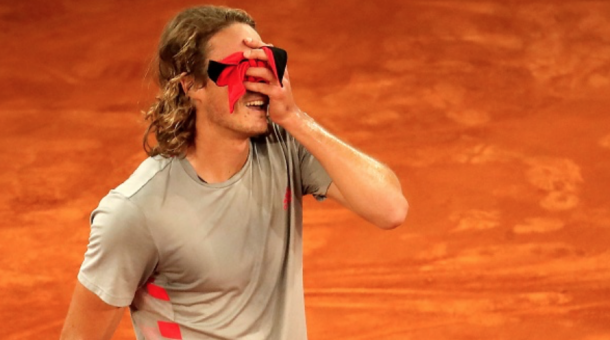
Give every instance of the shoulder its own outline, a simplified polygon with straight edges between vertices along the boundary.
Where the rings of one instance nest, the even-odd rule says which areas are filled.
[[[157,176],[165,171],[169,166],[173,162],[174,158],[166,158],[160,156],[150,157],[143,161],[127,180],[113,190],[129,199],[146,186]]]
[[[168,168],[172,161],[172,158],[154,157],[149,157],[141,163],[128,179],[118,186],[110,191],[100,202],[98,206],[91,214],[91,222],[100,225],[107,225],[136,224],[143,220],[143,215],[136,203],[138,194],[143,191],[151,191],[150,186],[155,186],[155,178],[159,177],[163,177],[163,173]]]
[[[91,213],[90,221],[92,232],[91,236],[96,236],[100,237],[100,241],[105,239],[110,244],[117,244],[117,242],[123,240],[127,241],[126,236],[132,236],[136,235],[141,236],[142,232],[147,233],[146,221],[144,215],[136,205],[131,202],[128,198],[113,189],[112,191],[101,200],[99,206]]]

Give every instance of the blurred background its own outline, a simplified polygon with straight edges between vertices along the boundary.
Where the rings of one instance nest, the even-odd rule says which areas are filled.
[[[309,339],[338,339],[555,339],[610,340],[610,1],[391,0],[383,1],[328,0],[244,1],[212,1],[211,3],[244,9],[256,18],[262,39],[287,50],[296,103],[330,131],[396,170],[412,208],[405,224],[393,231],[380,231],[332,202],[305,201],[305,281]],[[166,22],[183,8],[200,4],[194,1],[43,0],[0,1],[0,178],[0,316],[3,339],[53,339],[59,336],[89,234],[88,216],[105,194],[126,179],[145,157],[141,144],[144,127],[141,116],[158,92],[150,70],[159,36]],[[134,339],[127,313],[113,339]]]

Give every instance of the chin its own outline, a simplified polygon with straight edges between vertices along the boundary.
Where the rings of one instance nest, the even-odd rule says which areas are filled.
[[[269,135],[271,130],[271,124],[267,119],[265,126],[260,128],[261,129],[256,129],[250,137],[256,138],[259,137],[265,137]]]

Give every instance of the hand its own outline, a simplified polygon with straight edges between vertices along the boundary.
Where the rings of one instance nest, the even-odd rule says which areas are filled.
[[[286,68],[282,81],[283,87],[270,69],[262,67],[251,67],[246,71],[246,75],[264,79],[267,83],[244,82],[245,88],[250,91],[261,93],[269,97],[269,107],[268,105],[269,118],[274,122],[282,126],[288,119],[301,112],[294,100],[291,87],[288,69]],[[265,46],[272,46],[261,41],[245,39],[244,44],[254,49],[244,52],[244,57],[248,59],[255,59],[265,61],[269,60],[261,47]]]

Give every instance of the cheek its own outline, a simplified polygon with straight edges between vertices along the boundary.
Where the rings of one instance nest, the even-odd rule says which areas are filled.
[[[229,108],[228,95],[228,91],[226,87],[218,87],[214,85],[213,86],[208,93],[207,99],[208,103],[208,106],[210,106],[216,111],[227,111]]]

